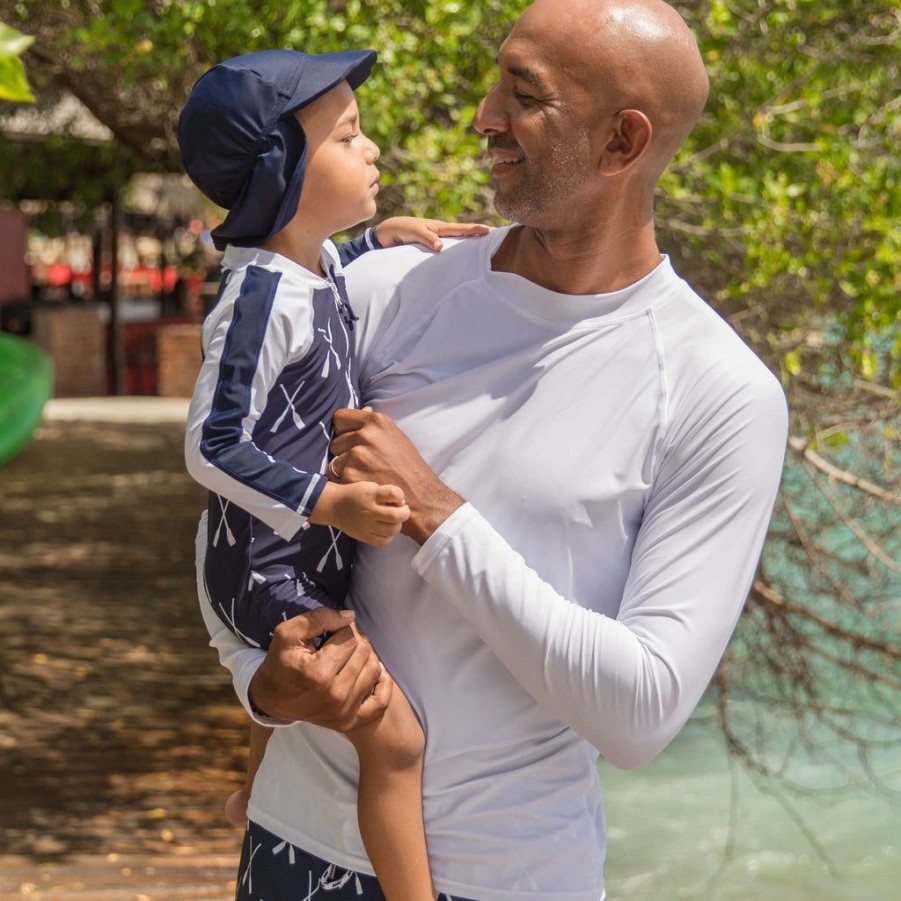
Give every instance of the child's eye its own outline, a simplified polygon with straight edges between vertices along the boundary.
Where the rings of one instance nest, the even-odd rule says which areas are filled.
[[[358,136],[355,132],[346,136],[342,138],[342,142],[347,143],[352,143],[354,139]]]

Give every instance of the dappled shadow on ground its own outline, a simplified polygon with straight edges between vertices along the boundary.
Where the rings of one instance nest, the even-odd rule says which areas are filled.
[[[196,604],[193,569],[193,536],[205,496],[183,473],[181,429],[175,425],[52,423],[43,426],[28,449],[0,470],[0,852],[42,861],[60,861],[73,854],[142,854],[235,851],[240,839],[225,823],[221,811],[225,795],[238,784],[243,763],[246,723],[207,639]]]

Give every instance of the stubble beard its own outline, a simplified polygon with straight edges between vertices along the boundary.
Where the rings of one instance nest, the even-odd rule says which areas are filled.
[[[545,159],[545,164],[535,171],[525,168],[518,182],[505,191],[498,187],[495,191],[494,206],[499,215],[511,221],[526,225],[541,225],[544,217],[553,207],[559,205],[577,193],[584,182],[584,172],[578,165],[574,155],[559,147],[553,149]],[[518,165],[528,167],[528,163],[524,161]]]

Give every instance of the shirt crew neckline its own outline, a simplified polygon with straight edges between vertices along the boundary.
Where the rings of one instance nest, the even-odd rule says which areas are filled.
[[[659,264],[645,276],[628,286],[613,292],[593,294],[568,294],[552,291],[516,273],[496,271],[492,269],[492,259],[507,235],[516,225],[494,229],[482,243],[481,266],[486,283],[498,289],[497,294],[503,301],[530,318],[550,325],[588,328],[599,327],[643,315],[661,303],[677,290],[681,281],[672,268],[669,256],[662,253]]]
[[[317,287],[328,287],[331,283],[328,276],[316,274],[282,254],[257,247],[245,247],[228,244],[222,259],[222,267],[236,269],[252,265],[276,268],[290,273],[293,277],[310,282]],[[341,264],[336,254],[331,253],[327,242],[322,248],[320,259],[323,269],[327,272]]]

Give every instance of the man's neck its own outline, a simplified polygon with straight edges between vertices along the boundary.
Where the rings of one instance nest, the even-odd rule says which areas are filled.
[[[492,259],[492,270],[515,273],[549,290],[571,295],[609,293],[625,288],[644,277],[659,264],[661,257],[655,238],[653,224],[649,222],[638,228],[625,230],[600,227],[582,230],[564,229],[558,230],[524,226],[512,229]]]

